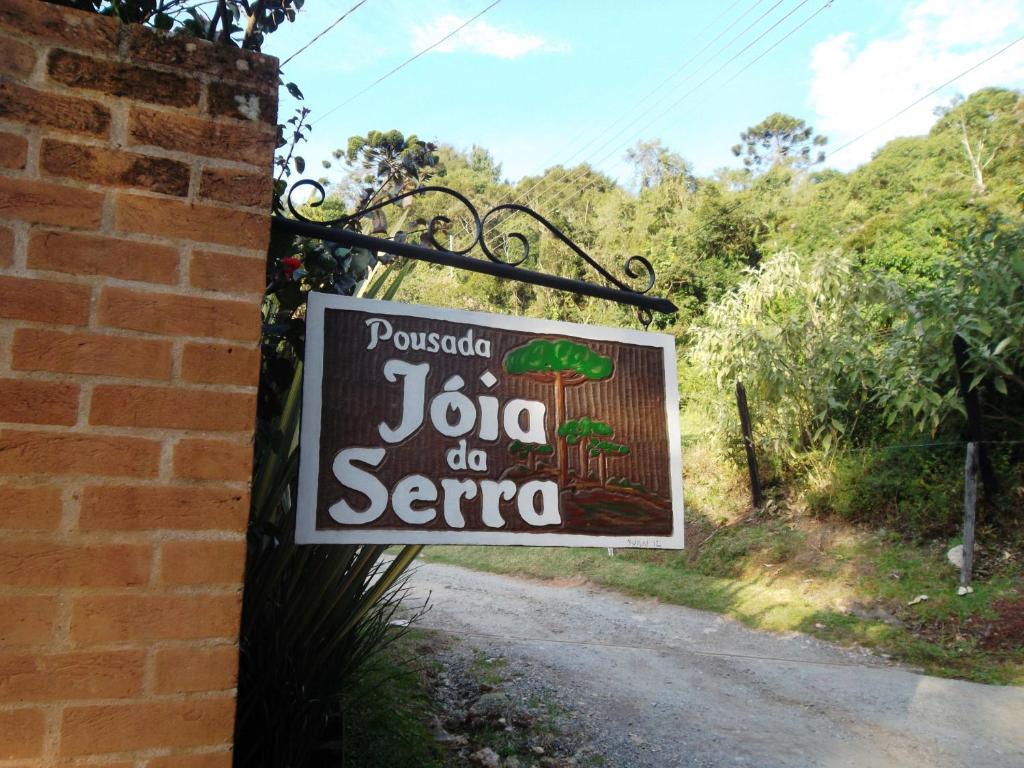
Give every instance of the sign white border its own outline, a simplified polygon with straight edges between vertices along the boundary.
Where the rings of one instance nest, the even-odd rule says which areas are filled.
[[[429,544],[545,546],[682,549],[684,541],[681,438],[674,338],[668,334],[432,307],[311,292],[308,298],[300,446],[299,480],[295,540],[299,544]],[[324,339],[324,317],[327,309],[351,310],[389,316],[415,317],[542,334],[552,334],[660,348],[664,356],[666,422],[669,445],[673,533],[667,536],[609,536],[563,533],[529,533],[502,531],[375,529],[315,530],[315,520],[319,465]]]

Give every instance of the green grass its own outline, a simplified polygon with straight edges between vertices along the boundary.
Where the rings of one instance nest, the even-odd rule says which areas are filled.
[[[381,654],[373,663],[373,669],[366,673],[359,689],[350,693],[344,703],[345,714],[344,761],[345,768],[442,768],[444,753],[435,743],[427,727],[431,712],[430,704],[420,668],[411,659],[414,646],[425,636],[416,631],[411,631]]]

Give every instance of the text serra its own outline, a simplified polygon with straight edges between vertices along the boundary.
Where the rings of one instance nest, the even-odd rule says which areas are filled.
[[[422,474],[409,474],[389,489],[372,472],[387,457],[386,447],[351,447],[341,450],[333,460],[332,472],[342,486],[366,496],[367,504],[358,510],[343,498],[327,508],[331,518],[343,525],[364,525],[376,521],[389,507],[400,520],[409,525],[426,525],[441,515],[447,527],[458,529],[466,527],[465,514],[479,514],[484,526],[500,529],[507,524],[500,511],[502,501],[514,502],[517,513],[530,526],[549,526],[561,524],[558,484],[551,480],[530,480],[520,485],[509,479],[443,478],[436,482]],[[548,443],[545,428],[546,404],[518,398],[503,404],[491,395],[468,396],[461,391],[466,382],[457,374],[444,381],[442,391],[427,401],[426,384],[431,364],[389,358],[382,367],[385,380],[402,385],[402,412],[398,424],[379,423],[378,434],[385,444],[396,445],[414,434],[428,420],[437,433],[454,441],[445,453],[449,468],[456,471],[486,472],[487,452],[470,447],[468,440],[496,441],[502,431],[507,438],[525,443]],[[487,370],[480,377],[480,382],[489,389],[498,380]],[[464,500],[475,504],[463,506]]]

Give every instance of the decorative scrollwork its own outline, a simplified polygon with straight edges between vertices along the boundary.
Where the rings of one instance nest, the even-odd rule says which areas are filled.
[[[523,205],[508,203],[496,206],[481,216],[471,201],[460,193],[447,187],[433,186],[422,186],[385,199],[355,213],[327,220],[312,219],[303,214],[303,209],[317,209],[325,202],[327,195],[325,188],[317,180],[303,179],[292,185],[287,194],[286,203],[291,216],[300,221],[331,227],[358,229],[356,222],[407,198],[434,193],[445,194],[458,200],[468,212],[473,236],[467,246],[458,249],[443,245],[437,238],[438,231],[454,223],[448,216],[438,215],[428,220],[422,237],[435,250],[465,256],[477,246],[487,259],[496,263],[519,267],[530,257],[529,240],[520,232],[501,232],[500,236],[507,242],[514,241],[520,253],[515,260],[506,260],[497,254],[493,246],[493,233],[488,233],[488,226],[496,224],[494,219],[499,213],[524,214],[536,221],[560,242],[566,246],[611,285],[634,294],[645,294],[653,288],[656,279],[655,270],[648,259],[635,255],[627,258],[623,266],[624,277],[633,282],[640,281],[641,287],[634,287],[611,273],[541,214]],[[296,202],[299,190],[307,190],[300,204]],[[646,317],[638,318],[646,325],[650,323],[650,313],[646,311]]]

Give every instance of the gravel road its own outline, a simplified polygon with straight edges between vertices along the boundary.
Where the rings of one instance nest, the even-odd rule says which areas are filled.
[[[1024,768],[1024,688],[987,686],[920,675],[862,651],[847,650],[798,634],[783,635],[752,630],[719,615],[637,599],[585,585],[538,583],[428,563],[419,565],[409,584],[421,599],[430,593],[432,608],[417,626],[453,634],[486,654],[503,656],[519,677],[516,685],[547,689],[590,736],[610,768],[754,766],[812,766]]]

